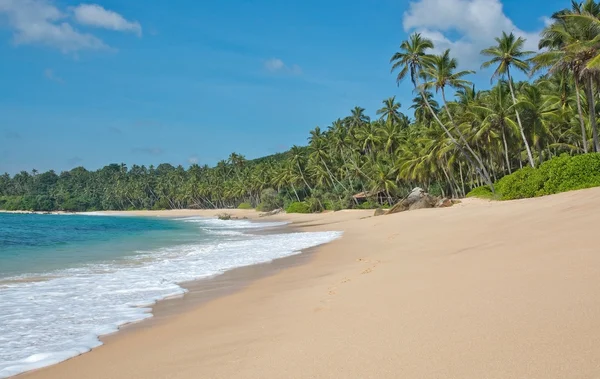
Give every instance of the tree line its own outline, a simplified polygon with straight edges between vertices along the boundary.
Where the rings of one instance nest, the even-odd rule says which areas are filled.
[[[600,5],[592,0],[587,0],[555,13],[541,34],[538,53],[524,51],[525,40],[505,31],[481,54],[486,58],[481,68],[493,70],[490,89],[478,90],[468,79],[475,71],[461,70],[450,50],[435,55],[433,42],[418,33],[413,33],[390,59],[391,69],[398,83],[410,79],[416,95],[408,108],[415,113],[413,119],[401,112],[401,106],[394,97],[384,100],[374,119],[367,116],[364,108],[356,107],[345,117],[336,120],[325,128],[317,127],[310,131],[307,146],[295,146],[285,153],[254,160],[247,160],[235,152],[214,167],[192,165],[187,169],[166,164],[152,167],[112,164],[96,171],[89,171],[82,167],[60,173],[21,172],[13,176],[6,174],[0,177],[0,209],[85,211],[116,209],[227,208],[243,205],[267,209],[293,202],[304,202],[313,210],[391,205],[415,186],[426,188],[432,193],[444,196],[463,197],[473,188],[486,184],[493,192],[495,181],[525,166],[535,167],[560,154],[574,155],[600,151],[597,123],[600,76]],[[361,192],[369,199],[365,205],[352,195]],[[529,80],[514,81],[515,72],[525,73]]]

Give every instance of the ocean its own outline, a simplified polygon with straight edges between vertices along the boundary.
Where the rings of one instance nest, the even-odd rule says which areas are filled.
[[[215,276],[233,268],[266,262],[296,254],[305,249],[332,241],[340,236],[340,232],[288,233],[278,229],[270,233],[252,233],[264,229],[282,227],[283,223],[268,222],[262,223],[239,220],[228,221],[195,217],[174,219],[76,215],[0,214],[0,379],[56,363],[88,351],[100,345],[99,336],[117,331],[119,326],[152,317],[150,306],[160,299],[183,294],[185,290],[177,283]]]

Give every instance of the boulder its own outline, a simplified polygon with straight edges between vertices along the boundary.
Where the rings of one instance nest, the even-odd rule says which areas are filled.
[[[386,213],[385,209],[379,208],[375,210],[374,215],[375,217],[385,215]]]
[[[406,199],[400,201],[390,209],[387,213],[387,214],[391,214],[403,212],[408,210],[410,208],[409,207],[406,203]]]
[[[421,187],[415,187],[406,198],[402,200],[389,210],[386,214],[392,214],[402,212],[409,210],[424,209],[438,207],[449,207],[455,204],[454,201],[447,198],[438,198],[426,193]]]
[[[405,199],[406,205],[410,206],[411,205],[419,201],[424,197],[429,195],[423,189],[419,187],[415,187]]]
[[[275,215],[281,213],[282,213],[285,211],[281,208],[268,212],[259,214],[259,217],[265,217]]]
[[[447,198],[442,198],[438,200],[435,206],[437,208],[441,208],[450,207],[455,204],[453,202],[453,201]]]

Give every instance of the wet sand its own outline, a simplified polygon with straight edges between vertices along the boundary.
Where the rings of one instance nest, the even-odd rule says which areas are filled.
[[[316,215],[278,215],[265,220],[289,220],[306,231],[344,230],[343,238],[316,249],[307,259],[260,276],[248,271],[242,285],[181,308],[107,339],[106,344],[88,353],[49,368],[24,374],[22,378],[118,378],[128,379],[169,378],[491,378],[600,378],[600,251],[597,234],[600,217],[600,188],[535,199],[500,203],[470,200],[449,209],[422,210],[381,217],[368,217],[372,212],[348,211]],[[199,214],[189,211],[154,213],[165,216]],[[255,217],[256,212],[234,211],[237,216]],[[162,306],[169,307],[166,301],[155,307],[158,316]]]

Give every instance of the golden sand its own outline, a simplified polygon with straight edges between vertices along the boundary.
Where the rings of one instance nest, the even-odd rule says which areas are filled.
[[[60,364],[23,375],[26,379],[122,379],[273,378],[472,378],[476,379],[543,378],[600,378],[600,248],[597,241],[600,222],[600,188],[536,199],[508,202],[467,201],[452,208],[422,210],[374,218],[368,211],[346,211],[316,215],[280,215],[267,218],[288,220],[304,230],[344,230],[343,238],[316,250],[307,263],[258,279],[242,289],[157,321],[144,328],[135,328],[108,339],[104,346]],[[212,215],[219,212],[171,211],[141,213],[165,216]],[[256,217],[255,211],[233,211],[234,215]]]

